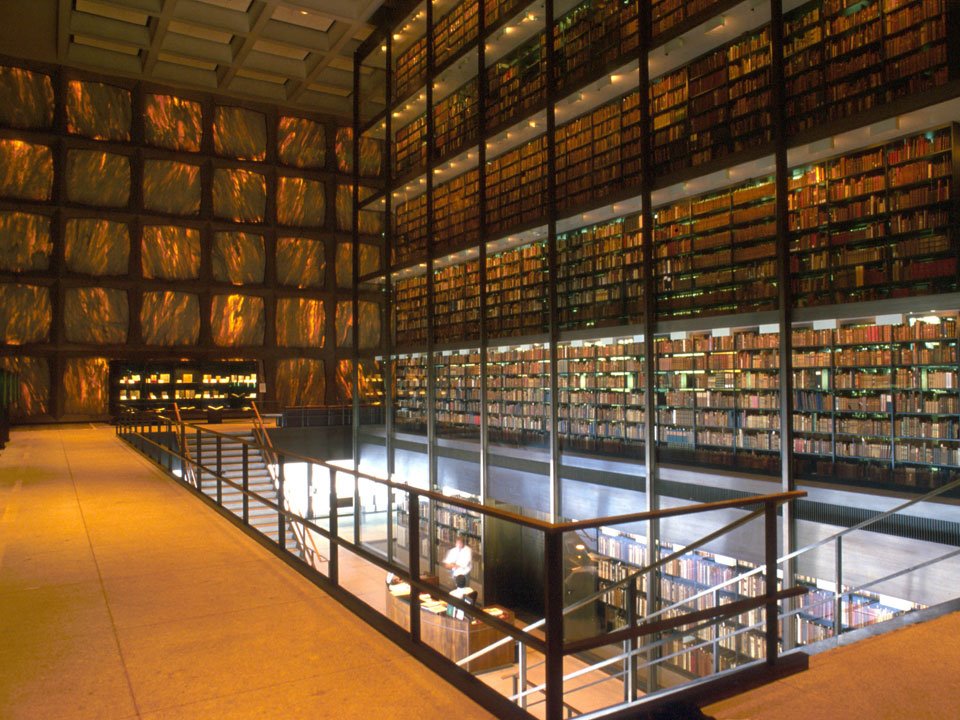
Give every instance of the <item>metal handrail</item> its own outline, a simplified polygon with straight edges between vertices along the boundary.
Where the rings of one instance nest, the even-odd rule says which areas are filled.
[[[189,448],[186,442],[184,423],[182,419],[179,407],[177,403],[172,403],[178,430],[177,435],[178,443],[184,454],[185,461],[182,465],[182,471],[185,479],[189,478],[189,482],[195,486],[197,482],[196,472]]]

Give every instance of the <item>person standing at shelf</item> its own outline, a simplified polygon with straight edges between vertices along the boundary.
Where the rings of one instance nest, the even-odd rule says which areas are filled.
[[[462,588],[466,587],[472,567],[472,550],[466,541],[463,535],[458,535],[455,540],[455,544],[447,553],[443,561],[444,567],[451,570],[453,580],[457,588]]]

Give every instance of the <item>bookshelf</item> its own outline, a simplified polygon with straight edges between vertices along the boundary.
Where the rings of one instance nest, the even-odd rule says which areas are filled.
[[[546,96],[546,51],[545,36],[542,32],[487,67],[485,78],[487,98],[485,113],[485,126],[488,133],[506,126],[544,104]]]
[[[470,587],[480,590],[484,569],[481,519],[479,515],[454,507],[435,502],[433,508],[433,519],[431,524],[430,503],[426,500],[421,500],[419,515],[420,556],[430,568],[431,550],[435,550],[438,563],[442,560],[448,549],[454,545],[458,535],[462,535],[473,551],[473,566],[468,583]],[[409,514],[406,497],[397,508],[397,527],[396,540],[398,547],[408,550],[410,546],[409,529]],[[432,536],[430,529],[432,524],[434,531]],[[464,499],[474,499],[464,495]],[[450,571],[445,571],[448,579]]]
[[[434,355],[434,363],[436,382],[435,412],[436,416],[436,431],[439,437],[479,440],[480,434],[481,394],[480,357],[480,349],[464,349],[457,351],[444,351]]]
[[[251,403],[258,399],[259,381],[258,363],[246,361],[197,361],[136,363],[125,361],[111,361],[110,366],[110,411],[113,415],[128,412],[171,412],[176,403],[182,413],[190,417],[210,411],[220,412],[225,411],[240,415],[251,411]]]
[[[486,262],[487,291],[486,320],[489,337],[494,338],[541,334],[546,332],[549,320],[548,303],[548,248],[546,242],[536,242],[524,246],[488,254]]]
[[[549,350],[543,343],[508,347],[490,348],[487,352],[487,392],[488,434],[489,442],[515,446],[528,446],[545,447],[549,437]]]
[[[406,98],[419,88],[424,85],[427,71],[427,42],[425,36],[415,41],[411,46],[400,54],[396,61],[395,74],[394,96],[401,99]]]
[[[463,0],[443,16],[434,22],[433,34],[434,52],[434,61],[437,67],[442,67],[462,49],[474,41],[478,35],[479,4],[472,0]]]
[[[477,143],[480,135],[479,116],[478,81],[473,78],[444,98],[436,103],[434,110],[434,146],[436,158],[442,161]]]
[[[402,266],[425,260],[427,256],[427,194],[420,194],[414,198],[400,203],[396,209],[393,234],[392,261],[395,266]]]
[[[425,347],[427,339],[427,317],[426,313],[427,299],[427,285],[426,276],[424,274],[398,279],[395,284],[394,291],[393,313],[394,340],[396,347],[411,348]]]
[[[401,355],[393,359],[393,422],[397,431],[412,434],[425,435],[427,427],[427,411],[426,407],[427,387],[427,355],[420,353]]]
[[[528,226],[544,219],[547,210],[546,195],[546,157],[547,143],[546,136],[542,135],[487,162],[486,171],[486,229],[489,235],[494,236],[518,227]]]
[[[439,343],[455,343],[467,340],[479,341],[481,308],[480,303],[480,260],[472,260],[466,263],[452,264],[434,271],[434,342]]]
[[[409,123],[397,130],[395,140],[392,146],[394,155],[393,162],[393,178],[400,178],[422,173],[426,167],[427,159],[426,114],[422,114]]]
[[[433,199],[432,237],[434,253],[444,254],[464,246],[476,245],[480,235],[479,194],[479,169],[472,169],[434,188]]]
[[[710,9],[721,4],[721,0],[694,0],[690,1],[678,0],[655,0],[651,5],[651,36],[656,39],[667,34],[673,29],[683,24],[690,18],[700,15],[706,15]]]

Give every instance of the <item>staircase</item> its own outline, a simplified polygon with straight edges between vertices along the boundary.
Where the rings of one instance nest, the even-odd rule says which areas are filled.
[[[239,441],[233,442],[227,438],[221,439],[221,475],[240,487],[243,483],[243,445],[239,439],[249,443],[247,461],[249,490],[273,502],[277,502],[277,487],[253,435],[248,434],[231,435]],[[211,472],[217,472],[217,437],[207,433],[202,434],[199,447],[196,434],[187,430],[186,443],[190,458],[200,463]],[[277,513],[274,509],[262,504],[251,495],[249,502],[248,514],[250,526],[279,544]],[[221,486],[223,507],[239,517],[243,518],[243,493],[225,482]],[[217,484],[215,475],[204,472],[200,479],[200,488],[203,493],[215,501],[217,500]],[[288,551],[300,553],[300,545],[289,523],[285,527],[285,546]]]

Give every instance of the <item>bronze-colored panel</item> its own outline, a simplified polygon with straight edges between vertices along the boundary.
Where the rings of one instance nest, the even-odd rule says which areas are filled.
[[[213,295],[211,305],[211,331],[214,344],[221,346],[262,346],[264,338],[264,298],[233,294],[231,295]]]
[[[129,271],[130,237],[129,228],[126,223],[96,219],[69,219],[65,225],[65,258],[67,268],[73,272],[91,275],[125,275]]]
[[[325,405],[326,380],[323,360],[303,358],[293,358],[277,362],[275,389],[277,401],[283,407],[293,407],[317,405]]]
[[[266,157],[266,117],[261,113],[232,106],[218,106],[215,110],[213,129],[214,148],[217,154],[244,160],[263,161]]]
[[[335,260],[335,269],[337,288],[351,288],[353,283],[353,244],[348,242],[342,242],[337,244]]]
[[[348,404],[352,401],[353,393],[352,373],[353,371],[353,361],[345,359],[338,361],[336,372],[335,396],[334,403],[339,405]]]
[[[202,129],[202,111],[200,103],[168,95],[147,94],[144,101],[145,142],[150,145],[175,150],[197,152],[201,149]]]
[[[376,246],[364,243],[361,243],[359,249],[359,262],[360,268],[359,273],[360,277],[364,277],[373,273],[380,269],[380,262],[381,256],[380,249]]]
[[[48,269],[53,246],[50,236],[50,220],[47,216],[17,212],[0,212],[0,270],[19,272]]]
[[[239,169],[215,169],[213,181],[213,202],[214,212],[218,217],[239,222],[263,222],[266,210],[266,178],[261,174]]]
[[[276,325],[277,345],[281,347],[299,347],[320,348],[324,347],[325,312],[324,303],[320,300],[300,298],[278,298],[276,309]]]
[[[359,346],[361,350],[369,349],[373,349],[379,346],[381,339],[381,314],[380,307],[377,303],[368,301],[360,301],[358,310],[359,318],[358,322],[359,336]]]
[[[50,296],[48,288],[36,286],[16,284],[0,284],[0,342],[10,345],[18,345],[48,342],[50,338],[51,319],[52,315]]]
[[[128,204],[130,192],[130,160],[124,155],[86,150],[70,150],[67,155],[66,182],[68,200],[77,203],[110,207],[123,207]]]
[[[325,128],[323,124],[303,118],[291,117],[280,117],[278,125],[278,158],[280,163],[302,168],[323,168],[326,161],[326,141]]]
[[[171,161],[161,160],[145,160],[143,174],[143,203],[145,209],[160,212],[181,215],[195,215],[199,213],[201,200],[201,179],[199,166]]]
[[[13,356],[0,357],[0,368],[16,374],[19,390],[16,395],[12,407],[12,417],[17,418],[23,418],[39,416],[48,413],[50,389],[50,373],[47,360],[43,358]]]
[[[129,313],[127,293],[121,290],[90,287],[88,288],[67,288],[64,293],[64,326],[65,336],[68,342],[99,344],[121,344],[126,343],[129,325]]]
[[[194,345],[198,342],[200,325],[199,302],[197,295],[170,291],[144,292],[141,310],[141,319],[143,339],[146,344],[167,346],[176,345]]]
[[[129,141],[132,116],[131,93],[125,89],[101,83],[76,80],[72,80],[67,83],[66,100],[66,126],[68,132],[100,140]]]
[[[0,139],[0,197],[7,197],[31,200],[50,200],[52,196],[53,174],[53,157],[50,147],[14,140]]]
[[[255,233],[235,232],[216,232],[214,236],[214,241],[211,252],[213,278],[220,282],[227,282],[237,285],[253,283],[263,283],[265,270],[265,248],[263,236]]]
[[[194,279],[199,277],[200,265],[200,231],[193,228],[170,226],[144,226],[142,236],[142,264],[143,276],[148,279]]]
[[[336,329],[337,347],[348,347],[352,345],[352,330],[353,326],[352,301],[338,301],[336,305],[336,315],[335,319]]]
[[[0,66],[0,125],[25,129],[49,128],[53,125],[54,105],[54,93],[51,79],[48,75],[8,66]]]
[[[366,404],[382,404],[384,394],[382,380],[382,373],[379,362],[373,361],[362,361],[359,366],[357,381],[361,403]],[[338,361],[336,376],[336,396],[335,403],[340,404],[347,404],[351,402],[353,397],[353,383],[352,379],[353,361],[345,359]]]
[[[109,362],[104,358],[67,358],[65,366],[63,380],[64,414],[69,415],[106,415],[109,410]]]
[[[361,137],[360,146],[360,165],[359,169],[361,177],[375,177],[380,174],[382,167],[382,143],[378,140],[368,137]],[[353,130],[349,126],[337,130],[335,138],[335,146],[338,168],[341,172],[353,173]]]
[[[325,187],[324,182],[294,177],[279,177],[277,191],[277,221],[281,224],[291,226],[323,226],[325,218]]]
[[[304,288],[323,288],[325,279],[326,266],[325,257],[325,247],[323,241],[297,237],[282,237],[277,239],[276,260],[277,280],[279,284]]]

